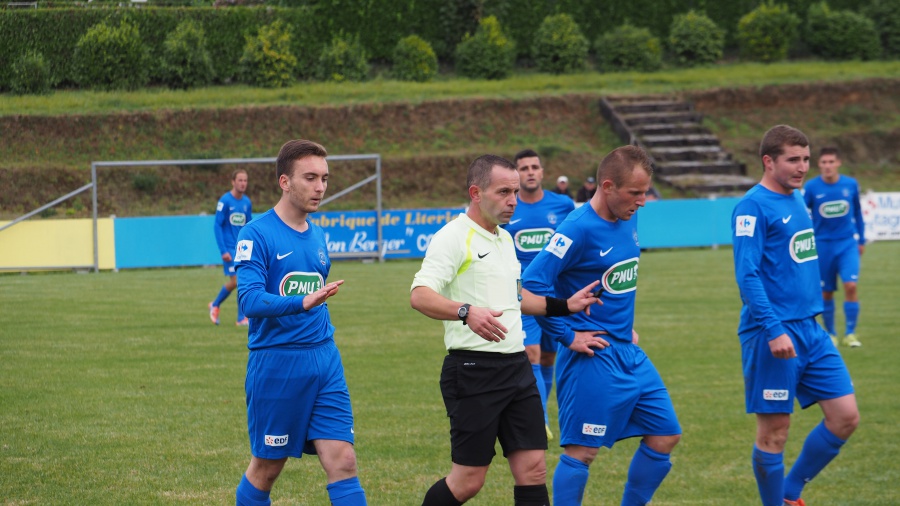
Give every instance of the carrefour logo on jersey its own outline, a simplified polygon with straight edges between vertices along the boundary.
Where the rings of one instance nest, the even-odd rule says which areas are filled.
[[[280,283],[279,292],[281,296],[292,296],[296,295],[303,296],[313,293],[324,285],[324,281],[319,273],[301,272],[290,272],[283,277]]]
[[[555,230],[548,228],[541,228],[539,229],[528,229],[519,231],[514,238],[515,246],[520,251],[525,252],[540,251],[548,243]]]
[[[636,290],[638,275],[638,270],[639,258],[635,257],[630,259],[619,262],[610,267],[604,274],[602,278],[602,283],[605,291],[612,294],[620,294],[630,292]]]
[[[795,233],[790,242],[790,254],[792,259],[797,263],[802,263],[817,259],[817,254],[816,243],[813,229],[807,229]]]
[[[847,215],[849,211],[849,204],[847,201],[840,200],[836,201],[832,201],[823,203],[819,206],[819,213],[822,217],[829,218],[835,218]]]
[[[244,226],[246,223],[246,215],[243,213],[232,213],[229,217],[230,224],[234,226]]]

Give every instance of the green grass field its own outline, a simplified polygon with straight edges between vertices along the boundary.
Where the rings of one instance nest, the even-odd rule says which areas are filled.
[[[220,268],[122,271],[93,274],[56,273],[0,275],[0,505],[47,505],[234,504],[234,490],[249,459],[243,388],[247,352],[245,331],[233,326],[235,298],[223,304],[222,327],[213,327],[206,317],[206,305],[223,281]],[[745,414],[736,326],[740,305],[731,267],[731,249],[654,251],[644,253],[636,323],[641,342],[667,382],[685,433],[673,456],[674,467],[655,498],[654,505],[759,505],[749,460],[754,430],[754,418]],[[347,279],[339,294],[329,303],[353,398],[361,480],[372,505],[418,505],[429,486],[450,469],[448,426],[437,383],[443,352],[441,325],[409,309],[408,288],[419,261],[396,261],[383,264],[336,262],[330,279]],[[808,487],[804,497],[809,505],[898,505],[898,401],[900,340],[896,334],[900,278],[900,242],[871,244],[863,260],[859,335],[865,346],[842,352],[853,375],[862,414],[862,424],[837,460]],[[275,505],[327,505],[324,474],[315,458],[290,461],[272,493]],[[617,505],[636,440],[628,440],[601,454],[592,469],[585,505]],[[504,459],[499,456],[482,492],[469,505],[512,504],[512,480]],[[807,431],[821,419],[818,408],[797,413],[785,460],[788,467],[795,459]],[[561,449],[552,443],[547,459],[551,475]]]

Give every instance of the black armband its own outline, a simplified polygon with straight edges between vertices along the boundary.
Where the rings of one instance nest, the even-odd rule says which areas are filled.
[[[546,316],[550,317],[565,316],[572,314],[568,308],[568,303],[566,299],[547,296],[546,298]]]

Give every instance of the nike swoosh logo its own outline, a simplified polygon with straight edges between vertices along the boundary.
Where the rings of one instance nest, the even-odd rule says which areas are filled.
[[[789,215],[788,217],[782,219],[783,224],[786,224],[791,220],[792,216],[793,215]]]
[[[520,219],[515,219],[517,220],[512,220],[507,223],[510,225],[512,225],[522,220]]]
[[[822,198],[823,198],[827,195],[825,194],[819,194],[815,195],[815,198],[819,199]]]
[[[613,248],[614,247],[611,247],[605,251],[602,251],[602,249],[599,253],[601,257],[605,257]]]
[[[487,256],[490,252],[486,252],[488,253],[480,254],[481,253],[477,254],[477,255],[479,259],[482,259]]]
[[[285,258],[293,253],[293,251],[292,251],[285,254],[276,254],[276,256],[277,260],[281,260]]]

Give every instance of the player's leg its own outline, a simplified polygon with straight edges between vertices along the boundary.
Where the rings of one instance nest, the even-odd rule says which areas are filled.
[[[541,373],[544,382],[545,390],[549,397],[552,390],[554,378],[554,370],[558,343],[552,337],[542,333],[541,340],[541,355],[540,359]]]
[[[784,464],[783,453],[788,434],[796,387],[799,376],[800,358],[780,359],[773,356],[768,343],[768,335],[763,331],[754,334],[741,336],[743,373],[745,382],[745,402],[747,412],[756,414],[757,428],[751,463],[763,506],[782,506],[784,495]],[[798,348],[797,331],[784,323],[799,355],[803,352]],[[823,335],[824,331],[813,320],[812,322]],[[836,348],[830,346],[831,350],[837,353]]]
[[[823,301],[823,310],[822,315],[823,325],[828,334],[833,336],[833,342],[837,343],[837,336],[834,319],[835,315],[835,310],[834,293],[837,287],[837,280],[838,272],[836,258],[836,251],[832,248],[823,246],[819,252],[819,264]]]
[[[523,367],[514,382],[516,394],[501,413],[498,429],[498,438],[504,454],[508,461],[514,480],[514,505],[519,506],[549,506],[549,495],[546,483],[546,465],[545,456],[548,438],[545,429],[545,422],[538,412],[540,399],[536,392],[536,381]]]
[[[549,495],[546,483],[546,472],[545,449],[524,449],[511,452],[507,456],[511,472],[515,480],[514,493],[514,505],[519,506],[549,506]]]
[[[339,352],[333,342],[309,351],[316,354],[315,363],[322,364],[323,369],[321,373],[314,407],[310,417],[308,437],[312,442],[326,475],[328,495],[332,504],[336,506],[362,506],[367,504],[364,490],[359,482],[354,446],[353,417],[349,393]]]
[[[314,440],[313,442],[321,464],[326,473],[328,494],[332,505],[337,506],[363,506],[367,504],[365,494],[359,480],[355,452],[352,444],[346,441],[334,440]]]
[[[275,481],[286,463],[287,457],[275,460],[252,457],[250,464],[236,490],[236,506],[266,506],[271,504],[269,496]]]
[[[558,506],[574,506],[582,504],[584,493],[589,477],[590,466],[596,457],[599,448],[582,446],[574,445],[566,445],[554,472],[553,483],[553,503]]]
[[[857,244],[853,240],[846,248],[841,255],[839,263],[839,273],[843,282],[845,299],[843,306],[845,317],[845,336],[843,340],[844,345],[852,347],[862,346],[855,334],[856,327],[860,310],[860,304],[857,290],[860,268],[860,256]]]
[[[859,422],[859,414],[850,376],[840,355],[833,347],[823,346],[824,336],[815,334],[822,331],[813,324],[810,330],[810,340],[807,352],[810,362],[800,379],[797,391],[797,398],[803,408],[818,401],[825,417],[824,421],[812,430],[806,439],[800,454],[785,481],[785,499],[794,500],[799,498],[805,485],[811,480],[838,455],[843,444],[855,430]]]
[[[765,414],[757,413],[757,433],[752,455],[752,461],[753,469],[763,506],[782,506],[784,497],[784,462],[783,453],[790,425],[790,414],[784,413]]]
[[[622,432],[625,437],[635,434],[643,435],[642,441],[632,458],[621,502],[622,506],[642,506],[650,502],[653,496],[671,469],[670,454],[681,438],[681,429],[669,394],[656,368],[638,346],[632,346],[635,367],[633,373],[640,386],[640,396],[634,406],[628,425]]]
[[[532,372],[535,377],[536,383],[540,396],[543,413],[545,428],[548,439],[552,439],[552,433],[549,427],[549,422],[547,406],[548,395],[541,372],[540,360],[541,356],[541,339],[542,333],[534,317],[529,315],[523,315],[522,319],[525,336],[524,342],[526,355],[531,365]]]
[[[223,268],[224,274],[229,278],[221,288],[215,299],[209,303],[208,307],[210,320],[216,325],[220,324],[219,319],[220,306],[236,287],[236,272],[233,262],[223,262]]]

